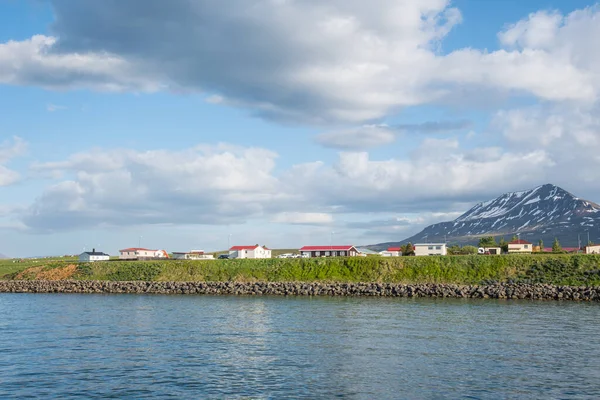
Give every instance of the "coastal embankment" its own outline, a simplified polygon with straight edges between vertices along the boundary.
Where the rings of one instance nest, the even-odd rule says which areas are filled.
[[[477,298],[506,299],[568,300],[585,301],[600,301],[600,286],[592,287],[584,287],[560,286],[544,284],[502,284],[480,285],[430,284],[405,285],[401,284],[380,283],[268,282],[159,282],[137,281],[126,282],[118,281],[82,281],[78,280],[52,281],[0,281],[0,292],[7,293],[94,293],[167,294],[214,295],[242,295],[259,296],[264,295],[287,296],[359,296],[424,298]]]
[[[253,295],[314,295],[477,298],[598,300],[600,284],[600,255],[551,255],[461,256],[427,257],[360,257],[304,259],[221,260],[201,261],[173,260],[139,261],[116,261],[85,263],[52,261],[19,267],[10,264],[10,273],[0,274],[0,292],[148,293],[167,294],[175,293]]]

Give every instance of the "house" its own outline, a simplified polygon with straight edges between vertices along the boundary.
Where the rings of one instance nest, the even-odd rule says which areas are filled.
[[[600,254],[600,245],[589,245],[585,247],[585,254]]]
[[[478,248],[478,254],[491,255],[498,255],[502,254],[502,250],[501,247],[482,247]]]
[[[332,245],[330,246],[305,246],[299,249],[300,253],[303,258],[325,257],[346,256],[358,256],[359,252],[354,246],[350,245]]]
[[[172,252],[173,259],[178,260],[213,260],[214,256],[211,254],[205,254],[203,250],[192,250],[189,252]]]
[[[424,256],[443,255],[447,255],[447,247],[445,243],[427,243],[425,244],[414,244],[414,248],[415,256]]]
[[[522,239],[517,239],[519,240],[515,240],[508,243],[508,253],[532,253],[533,248],[533,244],[532,243]]]
[[[402,249],[399,247],[389,247],[387,250],[383,251],[382,250],[379,254],[384,257],[397,257],[402,256]]]
[[[82,262],[107,261],[111,258],[108,254],[102,252],[98,252],[94,249],[90,252],[84,252],[79,255],[79,261]]]
[[[142,248],[129,248],[125,249],[119,250],[120,254],[119,259],[122,260],[145,260],[158,259],[169,258],[168,253],[164,250],[154,250]]]
[[[253,246],[234,246],[229,249],[229,258],[244,259],[260,259],[271,258],[271,250],[264,246],[255,245]]]

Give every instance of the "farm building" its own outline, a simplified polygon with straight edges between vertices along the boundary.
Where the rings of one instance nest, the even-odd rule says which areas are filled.
[[[142,248],[129,248],[125,249],[119,250],[120,254],[119,259],[124,260],[145,260],[158,259],[169,258],[168,253],[164,250],[154,250]]]

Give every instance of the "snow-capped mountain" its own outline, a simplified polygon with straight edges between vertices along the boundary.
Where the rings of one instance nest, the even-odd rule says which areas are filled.
[[[596,242],[600,241],[600,205],[578,198],[561,188],[551,184],[546,184],[531,190],[503,194],[496,199],[478,204],[453,221],[440,223],[429,226],[419,233],[398,243],[443,242],[464,244],[477,242],[481,236],[504,236],[508,241],[515,234],[519,234],[521,238],[536,243],[541,239],[547,247],[551,245],[556,236],[563,246],[577,246],[580,237],[582,245],[587,244],[588,232],[590,241]],[[390,243],[383,243],[374,247],[386,247]]]

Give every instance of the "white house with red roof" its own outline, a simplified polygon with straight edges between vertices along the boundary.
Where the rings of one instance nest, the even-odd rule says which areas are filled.
[[[303,258],[325,257],[346,256],[358,256],[359,252],[354,246],[350,245],[332,245],[328,246],[305,246],[298,250]]]
[[[169,258],[168,253],[164,250],[155,250],[143,248],[128,248],[119,250],[120,254],[119,259],[124,260],[141,260],[158,259]]]
[[[522,239],[517,239],[519,240],[515,240],[508,243],[508,253],[532,253],[533,249],[533,245],[532,243]]]
[[[247,246],[234,246],[229,249],[229,258],[244,259],[260,259],[271,258],[271,250],[265,246],[253,245]]]
[[[397,257],[402,256],[402,251],[401,247],[390,247],[386,250],[382,251],[379,253],[381,256],[388,257]]]

